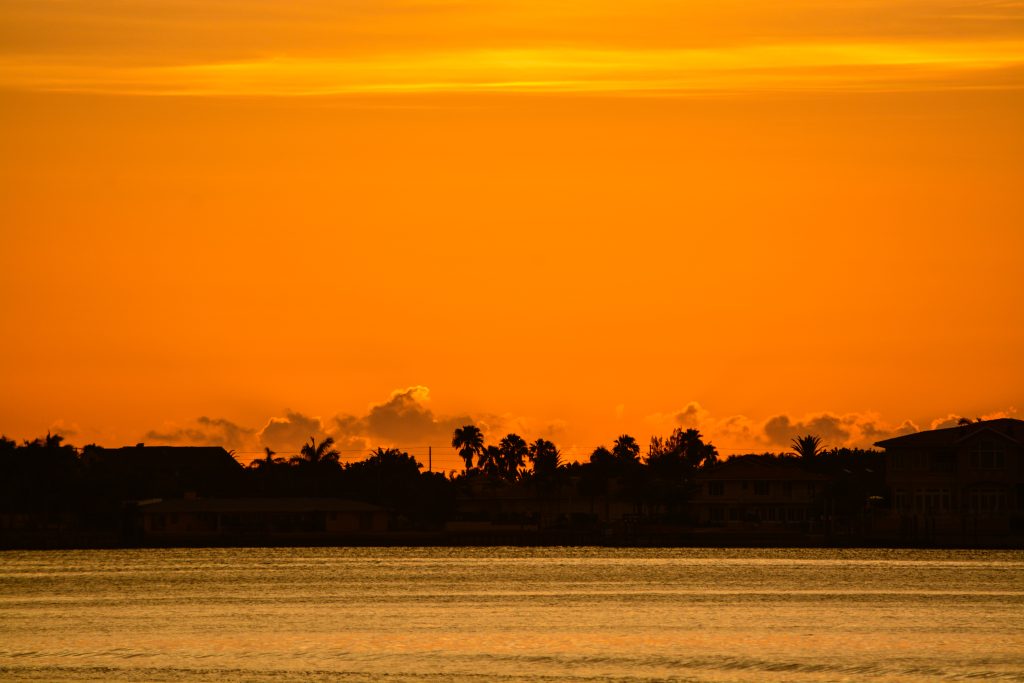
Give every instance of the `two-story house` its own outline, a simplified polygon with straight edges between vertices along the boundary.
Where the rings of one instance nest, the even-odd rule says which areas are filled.
[[[694,477],[696,489],[689,505],[695,521],[700,525],[771,528],[807,529],[822,516],[822,499],[827,489],[829,478],[823,475],[807,471],[796,462],[785,460],[769,460],[736,458],[701,470]]]
[[[885,449],[887,462],[886,478],[891,497],[891,510],[899,518],[904,536],[945,538],[970,540],[971,536],[1019,533],[1024,514],[1024,420],[1004,418],[970,423],[950,428],[925,431],[881,441],[874,445]]]

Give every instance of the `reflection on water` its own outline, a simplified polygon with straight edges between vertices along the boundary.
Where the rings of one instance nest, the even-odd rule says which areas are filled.
[[[428,548],[424,549],[319,548],[0,552],[0,678],[52,680],[376,680],[386,676],[391,680],[830,680],[953,678],[1024,680],[1024,553],[967,551]]]

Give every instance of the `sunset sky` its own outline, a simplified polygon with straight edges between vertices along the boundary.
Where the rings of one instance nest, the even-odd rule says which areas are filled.
[[[0,0],[0,432],[21,440],[56,430],[75,444],[221,444],[245,454],[267,446],[293,452],[310,436],[334,435],[351,459],[371,445],[445,446],[454,427],[475,420],[493,441],[511,431],[554,439],[572,460],[628,431],[642,441],[678,426],[697,426],[724,452],[783,450],[795,433],[817,432],[828,446],[866,445],[899,431],[929,428],[952,416],[1022,415],[1024,390],[1024,2],[1011,0],[666,0],[542,2],[538,0]],[[457,460],[438,448],[441,466]]]

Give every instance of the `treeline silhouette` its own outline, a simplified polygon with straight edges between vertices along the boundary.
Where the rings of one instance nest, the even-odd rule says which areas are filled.
[[[117,533],[130,525],[131,503],[147,499],[170,499],[192,496],[215,498],[339,498],[381,505],[396,514],[406,529],[434,529],[465,514],[465,502],[518,494],[543,502],[569,497],[591,501],[595,510],[612,499],[628,502],[637,515],[655,521],[685,523],[686,504],[696,491],[695,475],[722,462],[716,449],[695,429],[677,429],[665,437],[652,437],[645,452],[631,435],[620,435],[609,448],[597,447],[586,462],[565,462],[555,443],[542,437],[530,442],[513,432],[490,444],[475,424],[456,429],[451,442],[465,464],[462,472],[445,473],[424,471],[424,465],[401,449],[379,447],[360,461],[343,463],[331,437],[319,442],[311,438],[294,457],[285,460],[270,449],[244,468],[220,448],[176,449],[157,465],[132,455],[133,449],[104,449],[91,444],[77,450],[57,434],[19,443],[0,436],[0,511],[9,521],[12,515],[28,515],[43,525],[71,525],[80,533]],[[820,437],[808,435],[793,440],[791,452],[735,455],[729,461],[784,462],[831,478],[829,495],[832,513],[862,509],[865,499],[884,490],[881,452],[869,450],[838,448],[824,450]],[[147,447],[139,451],[159,451],[161,447]],[[565,524],[587,523],[566,519]]]

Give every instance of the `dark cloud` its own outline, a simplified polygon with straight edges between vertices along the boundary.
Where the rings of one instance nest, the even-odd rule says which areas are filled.
[[[426,404],[429,399],[429,388],[421,386],[415,386],[393,392],[390,398],[383,403],[372,406],[365,416],[339,415],[334,420],[335,431],[339,438],[371,440],[375,443],[381,442],[406,446],[437,444],[444,444],[450,441],[452,433],[456,428],[475,422],[468,416],[444,417],[436,415]]]
[[[565,434],[566,424],[556,419],[531,428],[523,418],[509,415],[436,415],[429,406],[430,394],[428,387],[414,386],[394,391],[386,401],[371,405],[364,415],[341,414],[326,420],[288,409],[283,416],[271,417],[261,429],[245,428],[222,418],[199,417],[193,424],[168,426],[145,433],[145,441],[171,445],[217,445],[246,454],[257,453],[266,446],[283,455],[296,453],[312,438],[319,442],[328,437],[333,438],[344,459],[359,457],[359,453],[377,446],[444,446],[450,444],[454,430],[468,424],[477,424],[489,440],[496,441],[509,432],[556,438]]]
[[[901,436],[918,432],[920,429],[915,423],[910,420],[905,420],[902,424],[893,431],[889,436]]]
[[[62,436],[66,440],[71,439],[78,435],[80,431],[77,424],[73,425],[67,425],[63,419],[54,422],[49,429],[49,433]]]
[[[766,421],[764,425],[764,432],[770,443],[789,447],[791,440],[802,435],[811,434],[819,436],[826,445],[833,446],[846,443],[850,436],[849,421],[844,425],[844,418],[826,413],[800,421],[793,421],[786,415],[775,416]]]
[[[793,438],[808,434],[820,436],[827,447],[871,447],[878,441],[919,431],[919,427],[910,420],[906,420],[897,427],[891,427],[880,420],[876,413],[849,413],[840,416],[828,413],[813,416],[796,421],[785,415],[779,415],[764,422],[763,430],[766,440],[771,444],[788,446]]]
[[[312,437],[319,442],[328,436],[319,417],[311,417],[295,411],[286,411],[285,417],[272,417],[257,435],[261,445],[281,453],[291,453],[298,452],[304,444]]]
[[[710,413],[697,402],[694,401],[687,404],[684,409],[674,414],[673,418],[680,426],[688,428],[699,428],[708,420]]]
[[[154,442],[172,445],[200,445],[221,446],[230,450],[241,450],[252,446],[255,434],[255,430],[238,425],[226,419],[201,416],[191,425],[183,427],[171,427],[164,431],[152,430],[146,433],[144,439],[149,442]]]

